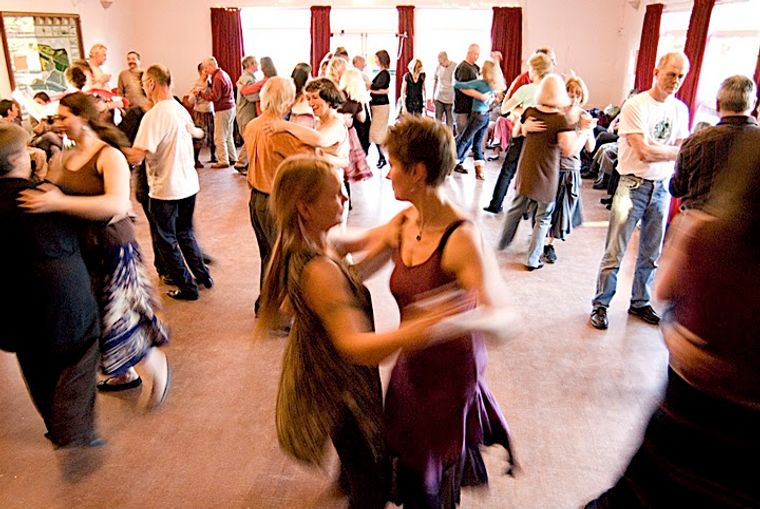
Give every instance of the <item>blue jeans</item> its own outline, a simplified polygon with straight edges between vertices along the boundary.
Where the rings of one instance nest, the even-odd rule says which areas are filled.
[[[555,202],[535,202],[537,206],[533,231],[526,264],[531,267],[538,267],[540,262],[540,257],[543,251],[544,241],[551,225],[551,219],[555,206]],[[532,200],[524,195],[516,194],[506,216],[498,247],[502,250],[509,245],[513,240],[524,212],[528,207]]]
[[[487,131],[489,116],[487,112],[482,113],[476,112],[472,112],[464,130],[456,139],[457,158],[460,163],[464,160],[468,149],[472,146],[473,148],[475,161],[484,161],[483,152],[483,140]]]
[[[511,137],[507,148],[504,161],[493,190],[493,195],[488,207],[492,211],[500,212],[510,184],[516,172],[523,145],[524,137]]]
[[[660,255],[670,200],[667,180],[657,181],[646,180],[630,175],[622,175],[613,200],[605,249],[601,262],[597,283],[597,293],[592,302],[593,307],[608,307],[616,291],[617,274],[629,241],[637,223],[641,220],[639,247],[632,288],[631,307],[641,307],[649,304],[651,297],[651,289],[657,267],[656,263]]]

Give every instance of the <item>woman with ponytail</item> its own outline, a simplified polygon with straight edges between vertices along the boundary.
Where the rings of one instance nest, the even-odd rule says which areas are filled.
[[[341,462],[340,487],[348,496],[350,508],[384,508],[387,499],[389,466],[386,460],[382,426],[382,393],[377,364],[400,348],[421,348],[436,335],[430,328],[444,317],[459,310],[464,299],[457,299],[421,314],[397,330],[375,334],[369,291],[363,286],[357,272],[338,256],[327,240],[327,231],[339,224],[346,200],[338,173],[326,160],[309,156],[296,156],[285,160],[277,170],[270,202],[278,233],[262,290],[262,300],[257,327],[259,334],[281,327],[284,308],[293,318],[285,353],[277,398],[276,421],[279,443],[286,452],[297,460],[315,466],[323,463],[327,441],[332,440]]]
[[[55,123],[74,143],[73,147],[55,156],[51,161],[47,178],[51,182],[22,194],[23,207],[34,213],[64,213],[83,219],[82,236],[82,250],[92,278],[94,291],[100,305],[102,369],[107,378],[98,384],[99,391],[111,392],[137,387],[143,383],[134,368],[138,363],[154,381],[149,406],[154,407],[163,403],[169,386],[168,364],[165,355],[155,347],[168,343],[168,332],[154,312],[155,304],[152,287],[146,272],[128,213],[130,209],[130,174],[127,162],[119,148],[128,145],[125,135],[114,126],[100,122],[94,99],[85,93],[78,92],[62,97]]]

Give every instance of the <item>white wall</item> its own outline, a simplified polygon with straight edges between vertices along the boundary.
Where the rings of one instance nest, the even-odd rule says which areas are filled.
[[[98,0],[0,0],[0,10],[7,11],[37,12],[79,14],[83,41],[84,56],[86,57],[90,47],[99,41],[108,47],[108,59],[103,67],[105,71],[114,75],[113,83],[115,86],[115,76],[125,66],[125,53],[131,49],[130,43],[134,41],[134,12],[129,1],[117,0],[108,9],[104,9]],[[0,97],[9,97],[10,89],[3,48],[0,46],[0,93]]]
[[[590,90],[590,105],[601,107],[610,103],[618,104],[627,94],[632,78],[627,78],[628,64],[632,51],[638,46],[645,8],[644,4],[636,11],[627,0],[527,0],[523,9],[523,58],[527,58],[537,48],[545,46],[553,47],[557,55],[559,71],[565,73],[572,71],[585,80]]]
[[[638,44],[645,6],[634,9],[627,0],[519,0],[499,5],[523,5],[523,59],[527,58],[535,48],[548,45],[556,49],[561,71],[573,70],[585,79],[591,91],[591,105],[603,106],[610,102],[619,103],[631,85],[626,76],[630,57],[635,58],[635,49]],[[98,0],[34,0],[34,11],[79,13],[81,17],[85,51],[95,42],[102,42],[109,47],[109,60],[105,66],[113,75],[124,67],[124,54],[132,48],[142,53],[144,65],[159,62],[168,65],[174,75],[175,91],[179,96],[187,92],[195,79],[197,63],[211,52],[210,7],[220,5],[219,0],[116,0],[109,9],[103,9]],[[385,0],[339,0],[328,2],[313,0],[284,0],[280,2],[242,0],[234,3],[240,6],[269,5],[280,3],[286,7],[308,6],[316,4],[359,7],[388,7],[412,2]],[[28,0],[0,0],[0,10],[29,10]],[[491,7],[491,2],[456,0],[463,7]],[[0,88],[3,96],[7,96],[8,88],[7,76],[0,74]],[[413,1],[416,6],[441,6],[440,0]],[[310,49],[302,48],[306,59]],[[490,24],[482,29],[490,31]]]

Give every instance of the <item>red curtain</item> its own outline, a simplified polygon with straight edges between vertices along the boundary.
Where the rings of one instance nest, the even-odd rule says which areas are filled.
[[[634,88],[639,91],[643,91],[651,88],[653,81],[653,70],[656,65],[656,58],[659,39],[660,23],[663,10],[663,4],[652,4],[647,6],[643,24],[637,61]]]
[[[759,49],[756,67],[754,75],[754,81],[757,87],[757,100],[756,107],[754,113],[755,117],[758,118],[760,114],[760,51]]]
[[[241,74],[241,61],[243,57],[243,39],[239,8],[211,8],[212,52],[220,67],[230,75],[234,84]]]
[[[715,0],[695,0],[690,19],[684,51],[690,60],[690,69],[678,93],[678,97],[685,102],[689,109],[693,119],[696,95],[707,38],[710,20]]]
[[[521,68],[522,44],[522,11],[520,7],[493,7],[493,16],[491,34],[492,50],[501,52],[503,57],[502,62],[502,69],[507,85],[520,74]]]
[[[399,97],[404,75],[407,71],[407,66],[414,56],[414,6],[397,6],[398,14],[398,27],[399,47],[397,64],[396,69],[396,97]]]
[[[311,37],[311,63],[313,76],[317,76],[319,72],[319,66],[323,58],[330,50],[330,6],[311,6],[311,27],[310,31]]]

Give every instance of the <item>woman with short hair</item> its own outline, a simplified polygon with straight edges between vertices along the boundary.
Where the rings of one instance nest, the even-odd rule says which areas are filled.
[[[389,129],[387,144],[391,166],[390,177],[396,199],[412,203],[388,223],[355,240],[342,243],[345,251],[368,251],[368,255],[358,264],[360,268],[390,257],[394,265],[390,280],[390,289],[400,309],[402,327],[414,318],[413,302],[419,307],[449,291],[472,292],[477,300],[470,305],[472,315],[482,317],[478,322],[463,320],[451,331],[453,339],[418,350],[402,348],[390,378],[385,403],[385,423],[389,452],[394,461],[395,491],[392,500],[408,509],[425,508],[454,508],[460,499],[460,487],[487,484],[487,477],[480,449],[482,445],[500,444],[509,452],[510,474],[514,465],[507,423],[485,381],[486,353],[484,334],[500,337],[512,330],[511,317],[505,302],[506,291],[493,252],[486,250],[478,229],[468,216],[445,197],[442,186],[455,165],[454,138],[446,125],[429,118],[408,115]]]

